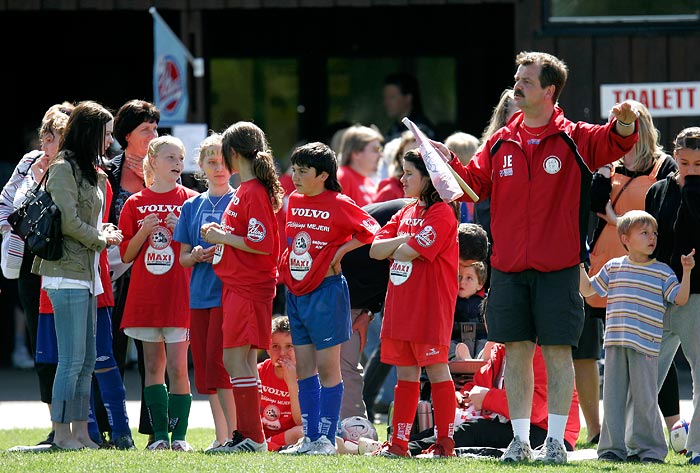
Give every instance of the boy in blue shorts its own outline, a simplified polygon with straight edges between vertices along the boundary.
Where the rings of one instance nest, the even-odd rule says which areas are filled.
[[[288,290],[286,302],[297,363],[299,397],[304,435],[296,444],[281,453],[335,455],[335,434],[340,414],[343,391],[340,363],[340,345],[351,337],[350,303],[347,282],[341,272],[340,261],[347,252],[371,242],[379,226],[375,219],[344,195],[337,178],[337,161],[335,153],[325,144],[316,142],[297,147],[291,157],[295,190],[289,197],[286,224],[287,249],[281,259],[280,274]]]

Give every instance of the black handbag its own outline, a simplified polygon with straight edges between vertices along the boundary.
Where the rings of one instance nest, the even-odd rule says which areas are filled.
[[[51,195],[44,187],[44,183],[48,176],[48,169],[42,179],[28,190],[24,202],[14,211],[9,215],[7,219],[14,232],[24,240],[27,247],[33,254],[45,260],[53,261],[61,258],[63,254],[63,236],[61,228],[61,215],[60,211],[53,201]]]

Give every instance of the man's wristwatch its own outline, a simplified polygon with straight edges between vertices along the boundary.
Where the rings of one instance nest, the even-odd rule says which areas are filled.
[[[368,309],[362,309],[360,313],[360,314],[365,313],[367,314],[370,322],[371,322],[374,320],[375,316],[373,312]]]

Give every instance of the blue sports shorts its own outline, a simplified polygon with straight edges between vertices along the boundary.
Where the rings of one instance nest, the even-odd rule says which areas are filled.
[[[112,320],[111,315],[112,311],[111,307],[97,308],[96,340],[97,356],[96,361],[95,370],[110,368],[116,366],[116,361],[113,354],[112,345]],[[36,363],[58,364],[58,353],[54,317],[53,313],[40,313],[38,323],[36,350]]]
[[[350,339],[352,332],[351,326],[350,303],[347,281],[342,274],[326,277],[318,287],[310,293],[297,296],[288,291],[286,296],[287,312],[290,322],[293,345],[304,345],[313,344],[317,350],[328,348],[342,343]]]

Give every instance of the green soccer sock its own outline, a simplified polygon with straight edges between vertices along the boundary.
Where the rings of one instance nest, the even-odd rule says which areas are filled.
[[[185,440],[188,426],[188,421],[192,400],[191,394],[171,394],[169,396],[169,425],[172,432],[172,440]]]
[[[168,430],[168,393],[166,384],[151,385],[144,388],[144,399],[148,410],[151,423],[153,428],[155,440],[162,440],[169,441]]]

